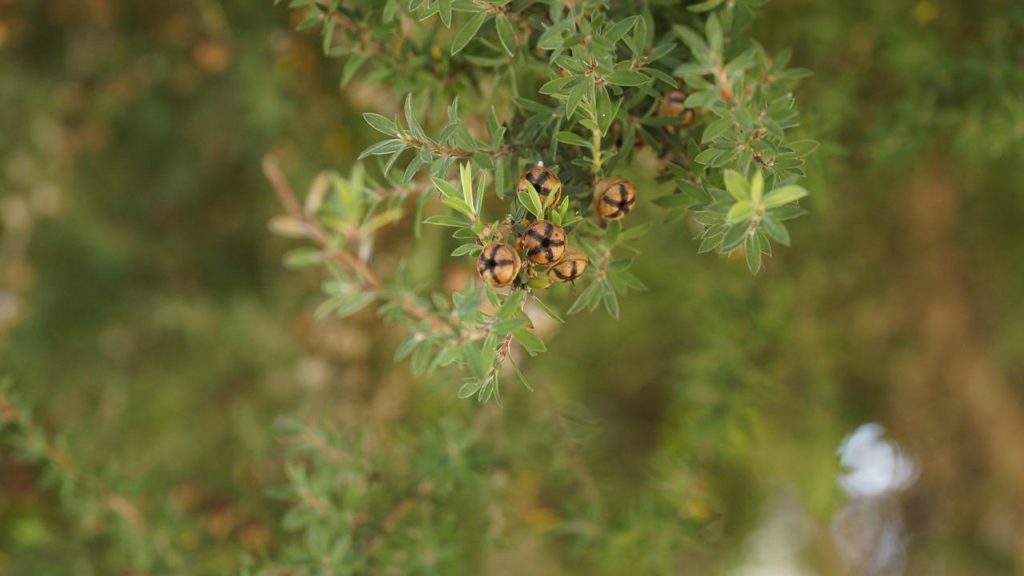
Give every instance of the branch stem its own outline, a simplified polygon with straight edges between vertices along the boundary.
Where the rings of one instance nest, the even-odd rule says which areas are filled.
[[[306,225],[310,231],[311,238],[324,250],[324,254],[337,262],[360,278],[367,288],[379,293],[383,285],[379,278],[372,270],[365,261],[348,250],[336,248],[331,240],[330,234],[326,232],[320,223],[303,209],[287,179],[274,158],[266,155],[263,162],[263,171],[288,215]],[[392,298],[412,317],[428,323],[432,329],[454,332],[454,327],[408,297]]]

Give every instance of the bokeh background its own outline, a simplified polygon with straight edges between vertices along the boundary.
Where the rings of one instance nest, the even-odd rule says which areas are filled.
[[[1024,4],[1014,0],[774,0],[752,30],[770,50],[792,45],[795,64],[815,71],[799,90],[804,134],[823,142],[808,166],[809,215],[793,224],[794,248],[779,252],[754,279],[741,261],[699,254],[685,226],[663,226],[647,237],[635,271],[651,289],[623,301],[620,322],[598,313],[576,317],[549,339],[550,353],[527,363],[536,392],[508,386],[502,409],[455,400],[457,385],[443,376],[417,380],[391,358],[402,334],[367,313],[345,320],[313,320],[322,273],[285,271],[279,261],[291,242],[271,236],[265,223],[279,210],[259,165],[273,151],[299,188],[325,167],[345,171],[373,135],[361,126],[359,112],[395,106],[398,97],[358,84],[340,91],[341,63],[322,57],[316,33],[298,33],[287,7],[243,0],[0,0],[0,366],[8,395],[17,395],[80,484],[54,482],[51,468],[26,456],[25,441],[4,427],[0,453],[0,574],[236,573],[244,555],[273,558],[291,538],[279,525],[288,505],[265,494],[285,479],[282,418],[394,431],[393,443],[451,425],[473,430],[484,454],[472,472],[487,489],[487,504],[456,516],[468,542],[480,537],[473,519],[486,518],[497,544],[440,573],[506,574],[667,573],[651,558],[672,557],[670,574],[1020,574],[1024,572],[1024,81]],[[873,421],[903,450],[881,454],[913,467],[912,479],[869,504],[845,488],[838,449],[844,437]],[[605,498],[608,518],[589,547],[569,545],[568,495],[591,490]],[[430,236],[420,251],[439,281],[463,273]],[[568,444],[585,477],[549,454]],[[647,510],[654,501],[673,503],[668,515]],[[663,535],[684,534],[682,548]],[[173,570],[153,559],[166,553]]]

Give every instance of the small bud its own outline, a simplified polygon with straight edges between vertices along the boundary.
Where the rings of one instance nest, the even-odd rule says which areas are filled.
[[[530,278],[527,282],[528,286],[535,289],[546,289],[551,286],[551,281],[545,277],[537,276],[539,277]]]

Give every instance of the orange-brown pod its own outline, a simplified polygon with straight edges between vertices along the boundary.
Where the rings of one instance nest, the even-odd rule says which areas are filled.
[[[637,192],[634,183],[624,179],[606,179],[598,182],[595,188],[595,208],[599,216],[605,220],[619,220],[625,217],[635,206]]]
[[[497,287],[506,286],[515,280],[519,273],[522,263],[517,251],[509,245],[500,243],[493,243],[484,247],[477,263],[477,273],[492,286]]]
[[[560,226],[544,220],[540,220],[529,225],[524,232],[520,239],[520,246],[527,251],[527,257],[532,263],[540,265],[547,265],[561,260],[566,251],[566,234]]]
[[[541,200],[542,206],[546,208],[556,206],[559,202],[561,198],[561,182],[557,175],[551,170],[541,165],[537,165],[526,171],[519,180],[517,186],[517,192],[523,193],[527,193],[527,182],[533,185]]]

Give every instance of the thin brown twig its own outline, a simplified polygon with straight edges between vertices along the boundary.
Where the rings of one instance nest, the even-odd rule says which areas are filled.
[[[365,261],[347,250],[334,247],[329,233],[325,231],[321,224],[303,209],[287,179],[274,158],[268,154],[263,161],[263,169],[264,173],[289,216],[301,222],[308,228],[311,237],[324,251],[324,255],[334,260],[361,278],[368,288],[379,292],[383,285],[378,276],[373,272]],[[428,323],[433,330],[455,331],[451,325],[408,297],[404,297],[396,300],[409,315]]]
[[[403,135],[401,139],[407,144],[420,148],[428,148],[432,153],[443,156],[462,159],[468,159],[473,157],[473,153],[462,149],[440,145],[430,141],[424,141],[408,135]]]

